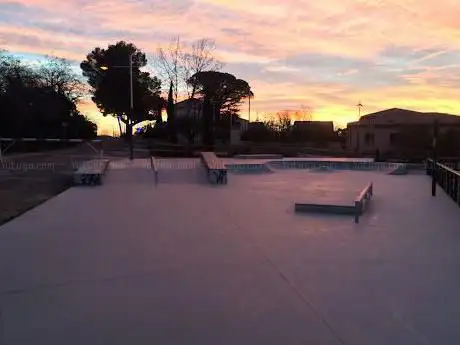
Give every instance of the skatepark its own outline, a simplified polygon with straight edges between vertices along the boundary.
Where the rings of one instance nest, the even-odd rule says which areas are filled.
[[[391,174],[397,167],[380,166],[370,161],[349,161],[347,167],[330,159],[324,161],[260,159],[225,159],[229,180],[223,185],[210,184],[200,159],[158,159],[158,182],[147,159],[115,160],[109,163],[101,185],[74,187],[0,227],[0,344],[332,344],[457,344],[460,333],[460,300],[456,297],[460,284],[460,242],[458,206],[440,190],[434,199],[430,193],[430,178],[422,173]],[[352,204],[364,186],[373,182],[373,196],[357,224],[350,215],[295,212],[295,203]],[[359,163],[361,168],[350,168]]]

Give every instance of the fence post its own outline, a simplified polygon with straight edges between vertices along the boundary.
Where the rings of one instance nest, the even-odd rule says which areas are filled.
[[[433,159],[432,180],[432,196],[436,196],[436,189],[437,169],[437,144],[438,130],[439,124],[437,119],[436,118],[434,122],[433,135],[433,144],[432,142],[433,148]]]

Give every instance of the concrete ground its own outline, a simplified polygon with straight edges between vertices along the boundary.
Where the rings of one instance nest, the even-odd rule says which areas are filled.
[[[460,337],[460,249],[460,209],[441,191],[432,199],[428,177],[421,175],[393,176],[375,172],[334,172],[280,171],[269,174],[230,175],[227,186],[212,186],[206,183],[204,172],[196,160],[161,160],[159,185],[155,187],[148,161],[113,163],[103,186],[92,188],[72,188],[8,223],[0,227],[0,344],[186,344],[348,344],[367,345],[458,344]],[[356,186],[374,181],[375,198],[358,225],[349,216],[299,215],[294,213],[294,199],[327,188],[328,182],[348,196]]]
[[[103,144],[99,143],[92,143],[90,148],[88,144],[75,145],[67,147],[63,144],[58,143],[55,150],[44,151],[29,153],[6,152],[0,159],[0,225],[64,191],[73,184],[72,172],[84,161],[100,157],[102,148],[105,156],[109,158],[118,156],[128,157],[128,152],[124,142],[117,140],[105,140]],[[135,156],[147,157],[148,153],[136,147]],[[5,149],[6,145],[4,142],[2,148]]]
[[[82,161],[90,159],[97,154],[85,147],[75,147],[67,149],[34,153],[14,154],[3,156],[0,160],[0,225],[56,195],[70,187],[73,181],[72,177],[73,169],[79,165]]]

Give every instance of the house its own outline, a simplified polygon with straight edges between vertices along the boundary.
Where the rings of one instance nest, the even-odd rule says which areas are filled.
[[[432,133],[435,119],[438,120],[440,134],[450,129],[455,129],[460,130],[460,116],[438,113],[427,113],[395,108],[393,108],[361,116],[359,121],[348,123],[347,128],[347,146],[352,151],[361,154],[374,154],[377,150],[383,154],[391,154],[398,151],[398,139],[401,133],[408,130],[420,129],[426,132]]]
[[[263,129],[265,128],[265,123],[260,121],[256,121],[248,123],[248,129],[252,130]]]
[[[192,98],[194,99],[190,99],[179,102],[175,104],[175,112],[176,118],[182,118],[180,117],[190,116],[200,118],[202,115],[202,109],[203,103],[201,100]]]
[[[175,111],[176,119],[178,119],[189,116],[198,119],[202,117],[203,113],[203,100],[193,98],[182,101],[175,104]],[[235,143],[240,142],[241,134],[247,130],[249,126],[249,121],[238,116],[232,116],[232,123],[231,142]],[[197,140],[199,139],[197,136]],[[228,127],[227,132],[228,134]]]

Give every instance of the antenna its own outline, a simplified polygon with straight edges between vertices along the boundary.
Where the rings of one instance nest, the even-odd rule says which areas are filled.
[[[361,116],[361,109],[363,106],[361,102],[361,101],[357,104],[358,110],[358,117],[359,115],[358,121]]]

